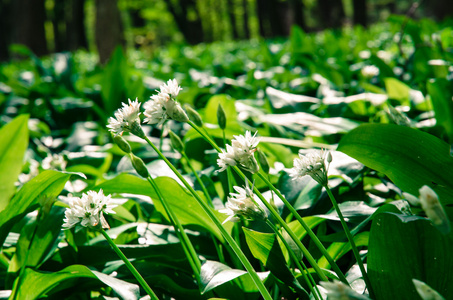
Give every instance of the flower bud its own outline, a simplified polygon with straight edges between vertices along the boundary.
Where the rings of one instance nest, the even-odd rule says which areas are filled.
[[[203,126],[203,122],[201,117],[198,112],[188,105],[185,106],[185,107],[189,116],[190,120],[194,122],[198,127],[202,127]]]
[[[177,151],[181,153],[182,152],[184,152],[184,144],[180,138],[174,132],[170,130],[169,133],[172,147]]]
[[[131,148],[128,142],[120,135],[115,135],[113,138],[114,141],[122,151],[126,153],[130,153],[131,152]]]
[[[421,281],[416,279],[412,279],[412,281],[419,295],[422,299],[442,300],[444,300],[444,298],[436,291],[425,283]]]
[[[131,153],[130,152],[131,161],[134,168],[140,176],[146,178],[150,175],[149,174],[148,170],[142,159],[138,157]]]
[[[258,159],[262,169],[266,174],[270,174],[269,173],[270,168],[269,163],[266,156],[265,155],[262,151],[258,150]]]
[[[429,186],[425,185],[419,190],[420,194],[420,201],[422,208],[425,212],[427,216],[432,222],[435,227],[443,234],[448,234],[450,231],[450,222],[442,206],[439,201],[437,194]]]
[[[217,118],[219,126],[222,130],[225,130],[226,126],[226,115],[224,110],[221,104],[219,103],[217,110]]]

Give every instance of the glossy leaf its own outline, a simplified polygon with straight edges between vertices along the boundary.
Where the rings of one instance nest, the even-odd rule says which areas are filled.
[[[21,115],[0,129],[0,207],[0,211],[4,209],[8,204],[16,189],[15,184],[23,166],[23,158],[28,145],[28,115]]]
[[[28,213],[37,208],[39,200],[43,198],[51,199],[56,198],[64,187],[64,186],[71,175],[69,174],[49,170],[41,173],[23,186],[19,192],[14,197],[9,204],[0,214],[0,245],[2,245],[8,233],[15,223],[24,217]]]
[[[180,185],[173,179],[166,177],[156,177],[155,181],[164,197],[171,207],[173,211],[178,218],[182,225],[198,225],[212,233],[220,240],[223,241],[223,237],[218,229],[195,199]],[[102,188],[105,194],[122,193],[127,193],[141,195],[146,195],[152,198],[154,204],[157,210],[168,219],[168,217],[153,188],[147,181],[132,175],[122,174],[115,178],[98,185],[97,188]],[[227,216],[213,210],[219,219],[223,221]],[[228,223],[223,226],[230,231],[233,225]]]
[[[368,272],[377,299],[419,299],[412,279],[421,280],[437,291],[447,299],[453,299],[453,289],[451,285],[453,278],[453,258],[451,254],[453,250],[453,239],[449,236],[445,236],[433,227],[429,220],[423,219],[415,219],[410,217],[398,216],[391,213],[381,213],[374,218],[370,232],[368,258]]]
[[[450,152],[450,145],[431,135],[412,128],[389,124],[365,124],[350,132],[341,139],[338,149],[369,167],[385,174],[402,190],[418,196],[418,190],[424,185],[429,185],[435,190],[444,206],[448,206],[453,203],[453,162]]]
[[[428,92],[431,98],[436,119],[436,125],[441,126],[445,129],[447,135],[450,141],[453,141],[453,103],[452,99],[453,95],[452,92],[451,83],[445,79],[438,79],[428,82],[427,87]]]

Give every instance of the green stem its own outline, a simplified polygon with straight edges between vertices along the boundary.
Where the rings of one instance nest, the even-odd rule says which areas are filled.
[[[286,240],[272,222],[271,223],[269,219],[266,219],[266,223],[268,224],[277,235],[283,243],[287,249],[290,256],[293,261],[299,269],[303,276],[306,282],[315,298],[319,300],[318,294],[319,295],[321,294],[320,293],[311,275],[305,266],[302,266],[299,260],[296,256],[293,250]],[[310,276],[312,280],[309,280],[308,276]]]
[[[267,201],[265,199],[256,187],[254,187],[254,191],[263,203],[268,209],[274,217],[291,237],[300,249],[304,254],[304,255],[318,274],[318,275],[323,281],[327,281],[327,278],[316,262],[313,257],[286,223],[275,210],[271,204]],[[218,147],[210,137],[202,132],[192,121],[187,122],[201,135],[219,152],[221,152],[220,148]],[[232,167],[235,171],[244,181],[248,180],[244,173],[236,166]],[[306,227],[311,230],[308,226]],[[257,174],[261,175],[260,173]]]
[[[202,190],[207,200],[208,200],[212,208],[213,206],[212,200],[211,198],[208,191],[207,191],[206,187],[201,179],[194,168],[189,159],[187,155],[184,151],[181,152],[181,154],[185,159],[186,160],[189,167],[194,175]]]
[[[222,235],[228,243],[242,263],[245,268],[250,275],[255,284],[259,290],[264,299],[268,300],[272,299],[269,293],[263,283],[245,255],[225,229],[214,213],[212,212],[210,207],[205,203],[191,186],[171,163],[151,141],[145,136],[144,138],[148,143],[158,154],[162,158],[184,185],[191,193],[209,217],[218,228]]]
[[[108,235],[105,231],[105,230],[101,228],[100,231],[106,239],[112,248],[123,261],[127,267],[131,272],[146,292],[151,298],[153,300],[160,300],[144,279],[123,253]]]
[[[189,262],[195,274],[198,281],[199,281],[200,277],[201,264],[196,252],[182,225],[161,193],[160,190],[152,177],[148,175],[147,181],[151,184],[159,198],[172,224],[182,243],[184,252],[185,252]]]
[[[298,221],[318,248],[325,257],[341,281],[348,285],[349,284],[346,278],[336,263],[330,255],[324,246],[313,231],[311,229],[305,222],[299,214],[280,192],[279,190],[275,188],[271,182],[262,174],[258,172],[258,175],[269,187],[283,202],[285,205]]]
[[[327,184],[323,187],[325,188],[338,215],[346,235],[351,245],[352,250],[360,269],[364,280],[368,289],[371,298],[374,298],[374,294],[372,288],[371,283],[368,276],[366,272],[361,258],[359,252],[355,243],[352,235],[346,223],[339,207],[336,200]]]

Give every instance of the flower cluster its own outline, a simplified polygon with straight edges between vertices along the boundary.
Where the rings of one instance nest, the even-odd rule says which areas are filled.
[[[176,79],[172,79],[174,80],[170,80],[165,84],[161,85],[157,95],[151,96],[151,100],[145,103],[144,106],[145,111],[144,114],[146,117],[143,121],[149,124],[157,124],[158,126],[164,123],[168,119],[172,119],[176,121],[185,122],[189,120],[186,113],[185,113],[180,104],[176,102],[175,98],[179,93],[182,89],[177,83]]]
[[[226,151],[224,150],[219,154],[219,158],[217,159],[217,163],[220,168],[220,172],[224,171],[228,166],[234,166],[238,165],[244,169],[252,173],[258,172],[259,168],[256,160],[254,156],[254,153],[261,138],[257,137],[256,138],[257,132],[252,136],[250,131],[246,131],[245,137],[241,135],[233,137],[236,138],[232,140],[232,145],[226,145]]]
[[[251,189],[248,184],[247,180],[245,188],[234,186],[234,190],[238,193],[230,193],[230,197],[228,197],[228,201],[225,205],[226,208],[219,211],[228,215],[228,216],[223,223],[230,221],[237,222],[241,216],[247,219],[251,219],[251,220],[259,218],[263,219],[267,218],[267,214],[262,208],[258,206],[256,201],[257,197],[253,192],[253,188]]]
[[[311,152],[305,155],[299,154],[299,158],[295,158],[293,163],[294,167],[290,171],[290,176],[296,179],[308,175],[322,185],[327,185],[327,175],[328,167],[332,159],[331,153],[324,150],[317,151]]]
[[[118,109],[115,113],[115,118],[111,117],[108,122],[107,128],[116,135],[121,134],[124,132],[133,132],[140,124],[140,117],[139,119],[140,111],[140,104],[137,99],[132,102],[128,99],[129,104],[122,103],[123,108]]]
[[[345,300],[349,299],[362,300],[369,300],[370,298],[364,295],[362,295],[358,293],[349,287],[345,284],[337,280],[332,281],[334,282],[323,281],[319,284],[326,290],[327,294],[327,299],[332,300]]]
[[[368,66],[364,66],[361,70],[361,73],[363,77],[370,78],[379,75],[380,71],[378,70],[380,69],[373,65],[366,65]]]
[[[100,223],[103,228],[110,228],[104,218],[103,213],[110,213],[114,214],[115,213],[112,209],[117,206],[109,203],[112,195],[104,196],[102,189],[98,193],[94,191],[89,191],[80,198],[76,197],[69,197],[69,204],[70,207],[66,209],[63,227],[67,229],[71,228],[79,224],[85,227],[89,227],[93,228],[98,227]]]
[[[46,170],[50,169],[53,170],[59,170],[64,171],[66,167],[67,163],[63,155],[57,154],[48,154],[46,158],[43,159],[42,164],[42,168]]]

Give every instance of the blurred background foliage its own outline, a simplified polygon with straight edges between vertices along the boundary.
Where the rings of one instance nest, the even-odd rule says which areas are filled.
[[[139,49],[150,58],[158,48],[170,43],[195,44],[218,41],[245,40],[261,38],[289,37],[292,25],[297,25],[306,32],[310,32],[355,25],[366,27],[377,22],[384,21],[392,14],[407,14],[411,17],[418,18],[428,17],[440,22],[453,14],[453,9],[448,0],[426,1],[354,0],[13,0],[0,0],[0,60],[7,60],[14,56],[9,46],[13,44],[24,44],[34,53],[39,56],[51,53],[84,49],[90,51],[98,51],[102,63],[106,62],[117,45],[121,45],[126,49]]]

